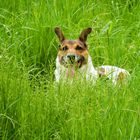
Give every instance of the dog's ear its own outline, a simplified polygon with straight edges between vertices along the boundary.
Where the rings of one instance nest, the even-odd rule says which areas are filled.
[[[55,32],[58,37],[60,42],[62,43],[65,39],[65,38],[60,28],[59,27],[55,27]]]
[[[85,43],[87,39],[88,34],[90,34],[92,30],[92,28],[87,28],[83,30],[80,35],[79,40]]]

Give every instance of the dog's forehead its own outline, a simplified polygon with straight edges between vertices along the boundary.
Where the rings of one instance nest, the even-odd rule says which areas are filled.
[[[62,44],[62,47],[64,45],[68,45],[72,46],[77,45],[84,45],[81,41],[77,40],[64,40]]]

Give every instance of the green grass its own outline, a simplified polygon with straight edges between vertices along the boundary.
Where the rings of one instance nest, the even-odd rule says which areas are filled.
[[[0,0],[0,139],[5,140],[47,140],[51,139],[58,140],[92,140],[96,139],[111,140],[136,140],[140,139],[140,54],[140,4],[138,0],[128,0],[124,1],[118,0],[106,1],[88,0],[41,0],[37,1],[25,0]],[[55,68],[55,59],[57,55],[58,44],[58,40],[54,32],[55,26],[60,26],[64,32],[67,38],[74,39],[78,37],[82,29],[88,27],[92,27],[93,31],[88,40],[89,50],[93,60],[93,65],[98,66],[104,64],[115,65],[127,69],[131,74],[128,83],[120,87],[115,87],[101,79],[94,85],[85,81],[83,83],[76,81],[72,84],[63,83],[57,84],[54,83],[54,77],[53,73]]]

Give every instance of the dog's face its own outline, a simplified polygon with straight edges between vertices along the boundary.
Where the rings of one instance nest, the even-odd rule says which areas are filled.
[[[79,38],[76,40],[71,40],[65,39],[65,38],[61,30],[59,29],[61,28],[56,27],[55,29],[55,33],[56,33],[59,39],[60,43],[59,51],[58,52],[58,56],[60,64],[67,68],[70,67],[74,68],[78,69],[76,68],[80,68],[84,65],[87,64],[88,54],[88,49],[86,43],[87,37],[90,32],[91,32],[91,28],[88,28],[82,31]]]

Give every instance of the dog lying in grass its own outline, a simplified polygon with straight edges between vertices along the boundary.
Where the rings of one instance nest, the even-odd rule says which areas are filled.
[[[94,67],[92,61],[91,57],[88,51],[88,47],[86,43],[88,34],[90,34],[92,30],[91,28],[84,29],[81,33],[78,39],[74,40],[70,40],[65,38],[64,35],[59,27],[55,27],[55,32],[59,39],[60,43],[59,49],[58,50],[58,54],[56,60],[55,78],[58,83],[60,80],[61,79],[68,79],[76,77],[76,76],[86,78],[86,80],[92,80],[94,83],[100,77],[106,77],[111,80],[112,80],[113,83],[116,84],[123,81],[128,77],[129,73],[127,70],[113,66],[101,66],[97,68]]]

